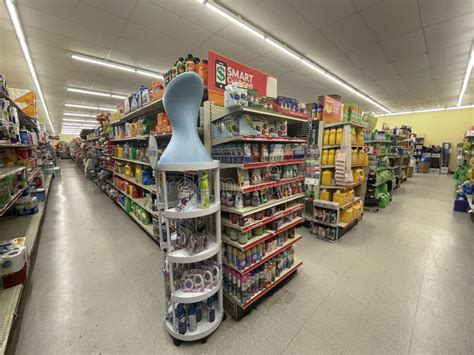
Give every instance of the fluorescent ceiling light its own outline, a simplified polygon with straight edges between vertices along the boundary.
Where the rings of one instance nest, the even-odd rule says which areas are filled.
[[[12,0],[6,0],[6,5],[11,19],[19,42],[25,59],[29,70],[36,88],[37,94],[40,99],[45,112],[46,117],[53,134],[55,134],[55,132],[44,97],[41,86],[38,79],[32,60],[26,40],[22,27],[21,22],[18,15],[17,10]]]
[[[67,90],[67,91],[71,92],[75,92],[80,93],[91,95],[105,97],[110,97],[119,99],[123,100],[128,96],[116,94],[103,92],[97,91],[88,90],[84,89],[72,88],[68,87]]]
[[[376,116],[380,117],[387,116],[391,116],[409,114],[424,113],[441,111],[450,110],[456,110],[463,109],[474,108],[474,104],[470,105],[445,107],[428,109],[424,109],[408,111],[399,112],[395,112],[388,114],[376,114]]]
[[[154,72],[147,70],[135,67],[120,63],[110,61],[99,58],[96,58],[79,54],[72,54],[71,57],[77,60],[86,62],[119,70],[148,76],[160,79],[163,79],[163,75],[160,73]]]
[[[343,80],[339,79],[334,75],[316,63],[315,63],[302,55],[290,49],[284,44],[274,39],[269,35],[242,20],[238,15],[213,2],[198,0],[208,8],[221,15],[221,16],[238,25],[274,46],[280,50],[293,58],[301,61],[305,65],[316,71],[346,89],[386,112],[390,114],[390,110],[359,90],[353,87]]]
[[[466,70],[465,76],[463,82],[460,94],[457,105],[460,107],[469,81],[474,63],[474,51],[472,43],[471,45],[471,51],[470,56]]]
[[[87,114],[75,113],[64,113],[65,116],[71,116],[86,117],[95,118],[98,116],[96,115]]]
[[[282,45],[267,37],[265,39],[266,43],[267,42],[281,51],[285,53],[293,58],[297,60],[301,60],[302,58],[302,57],[295,54],[286,47]]]
[[[234,15],[215,5],[208,2],[200,1],[208,8],[237,25],[263,40],[265,36],[252,27],[242,21],[242,19],[238,18]]]
[[[80,108],[85,109],[95,110],[102,111],[108,111],[113,112],[117,111],[117,109],[109,107],[92,106],[75,104],[65,104],[66,107]]]

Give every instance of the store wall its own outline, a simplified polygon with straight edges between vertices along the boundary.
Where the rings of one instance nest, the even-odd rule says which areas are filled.
[[[407,125],[412,127],[412,131],[417,134],[425,136],[425,145],[440,145],[445,142],[451,143],[452,150],[449,167],[452,172],[456,167],[456,144],[462,142],[464,134],[471,126],[474,126],[474,109],[463,109],[461,110],[451,110],[435,112],[410,114],[393,116],[378,117],[376,128],[381,130],[383,123],[387,123],[391,129],[403,125]]]
[[[77,135],[61,134],[60,135],[60,140],[64,142],[69,143],[70,141],[76,137],[77,137]]]

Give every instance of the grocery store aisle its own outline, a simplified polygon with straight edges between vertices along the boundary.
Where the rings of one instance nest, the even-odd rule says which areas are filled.
[[[28,288],[23,313],[17,325],[13,343],[18,353],[179,353],[239,354],[276,353],[334,353],[342,351],[357,353],[418,353],[423,352],[474,353],[474,228],[467,215],[452,212],[452,182],[448,176],[419,175],[401,186],[388,209],[375,213],[366,213],[363,221],[335,245],[310,237],[305,228],[297,230],[306,237],[298,244],[297,254],[305,262],[296,276],[280,290],[260,303],[254,311],[238,323],[228,317],[206,344],[196,343],[174,347],[163,325],[162,291],[158,248],[137,226],[70,162],[62,162],[62,179],[54,181],[36,261]]]

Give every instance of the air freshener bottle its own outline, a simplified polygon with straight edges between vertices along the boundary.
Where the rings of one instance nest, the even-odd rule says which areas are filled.
[[[201,209],[202,208],[209,208],[210,204],[210,200],[209,181],[209,176],[207,172],[206,172],[202,174],[200,184]]]
[[[189,329],[191,332],[195,331],[197,327],[196,308],[195,304],[190,304],[188,310],[188,323]]]
[[[241,192],[238,192],[235,196],[235,208],[243,208],[244,206],[243,200],[243,196]]]
[[[215,319],[215,302],[214,297],[210,297],[207,301],[208,313],[208,322],[212,323]]]
[[[179,334],[185,334],[186,332],[187,327],[186,320],[186,315],[185,310],[183,304],[178,304],[177,308],[176,309],[177,329]]]

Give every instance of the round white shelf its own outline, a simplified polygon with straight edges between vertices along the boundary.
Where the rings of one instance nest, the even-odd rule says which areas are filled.
[[[192,171],[199,171],[219,168],[220,162],[221,161],[215,160],[211,162],[200,163],[178,164],[157,164],[156,170],[161,171],[175,172]]]
[[[184,341],[191,341],[198,340],[204,338],[209,335],[215,331],[222,321],[223,317],[223,313],[216,310],[215,315],[215,320],[211,323],[203,319],[199,322],[195,331],[191,333],[188,328],[186,334],[181,334],[175,331],[171,322],[165,321],[166,327],[171,336],[177,339]]]
[[[221,242],[216,243],[212,239],[209,243],[208,248],[199,253],[193,255],[189,255],[186,249],[182,249],[172,252],[167,255],[169,261],[175,263],[193,263],[209,259],[218,253],[221,247]]]
[[[164,211],[164,217],[172,219],[180,219],[195,218],[204,216],[212,214],[220,210],[220,202],[210,204],[210,208],[204,208],[206,209],[198,208],[188,211],[178,211],[174,208],[168,209]]]
[[[175,291],[171,293],[171,299],[176,302],[186,304],[199,302],[207,299],[216,293],[221,287],[222,280],[217,285],[211,289],[206,289],[201,292],[184,292],[180,289]]]

